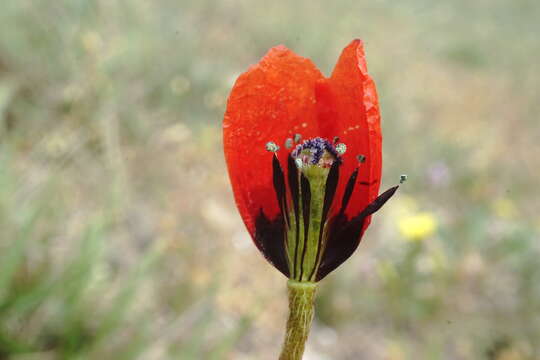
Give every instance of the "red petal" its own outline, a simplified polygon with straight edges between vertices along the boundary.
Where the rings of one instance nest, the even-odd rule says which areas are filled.
[[[296,133],[300,133],[304,139],[318,135],[317,114],[315,103],[315,83],[323,77],[311,61],[295,54],[283,46],[277,46],[269,51],[261,61],[239,77],[231,92],[228,102],[223,124],[224,151],[236,202],[242,217],[250,233],[254,234],[254,222],[261,209],[271,218],[278,214],[279,209],[272,183],[272,154],[265,149],[266,142],[273,141],[283,149],[286,138],[292,137]],[[286,157],[289,151],[278,151],[281,164],[286,164]]]
[[[319,116],[319,125],[322,136],[331,139],[336,136],[347,146],[347,150],[343,157],[343,164],[340,170],[342,179],[336,195],[336,200],[340,202],[348,177],[358,165],[360,169],[356,186],[346,212],[349,217],[356,215],[377,197],[381,178],[381,152],[382,140],[380,126],[380,114],[376,89],[373,81],[367,72],[363,45],[360,40],[354,40],[343,51],[330,78],[318,82],[316,90],[317,96],[317,105]],[[356,155],[363,155],[367,157],[364,163],[358,164]],[[364,226],[364,230],[370,222],[369,218]]]

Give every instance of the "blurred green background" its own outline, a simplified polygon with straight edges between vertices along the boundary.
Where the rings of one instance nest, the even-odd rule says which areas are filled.
[[[527,360],[540,358],[540,200],[537,192],[540,179],[540,61],[540,3],[536,0],[358,1],[138,0],[2,0],[0,7],[0,359],[277,359],[286,319],[285,279],[265,262],[252,245],[234,205],[222,154],[220,129],[226,98],[235,78],[273,46],[282,43],[312,60],[328,75],[342,48],[357,36],[365,41],[369,69],[378,86],[383,117],[384,145],[384,186],[394,185],[402,172],[410,176],[396,197],[377,214],[356,255],[320,285],[314,328],[308,343],[305,360],[410,359],[474,359]]]

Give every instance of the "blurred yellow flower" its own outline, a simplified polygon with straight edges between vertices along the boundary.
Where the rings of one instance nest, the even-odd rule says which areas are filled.
[[[510,348],[502,350],[496,355],[495,359],[498,360],[524,360],[525,358],[518,349],[516,349],[512,347],[510,347]]]
[[[209,93],[204,96],[204,102],[207,108],[211,109],[215,109],[223,107],[226,103],[227,99],[224,94],[218,91],[214,91]]]
[[[191,82],[190,81],[187,77],[180,75],[179,75],[175,77],[170,81],[170,87],[172,92],[176,95],[182,95],[190,90],[191,86]]]
[[[509,219],[516,217],[518,213],[518,210],[515,205],[513,201],[507,198],[500,198],[495,200],[492,204],[492,208],[497,217]]]
[[[103,40],[99,33],[95,31],[86,31],[81,37],[81,41],[84,48],[87,52],[94,54],[98,53],[103,47]]]
[[[393,360],[401,360],[405,359],[405,355],[404,350],[402,346],[399,342],[392,342],[388,344],[387,349],[387,357],[384,359]]]
[[[430,236],[434,233],[437,227],[437,221],[434,215],[426,212],[423,212],[412,215],[405,216],[398,220],[398,227],[400,232],[404,237],[406,239],[410,241],[418,241]]]

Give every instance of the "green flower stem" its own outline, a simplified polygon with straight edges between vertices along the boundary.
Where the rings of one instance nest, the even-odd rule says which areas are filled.
[[[289,308],[290,313],[288,318],[285,339],[279,360],[301,360],[304,352],[305,344],[309,334],[314,313],[314,302],[317,284],[313,282],[300,282],[293,280],[288,280],[288,286]]]

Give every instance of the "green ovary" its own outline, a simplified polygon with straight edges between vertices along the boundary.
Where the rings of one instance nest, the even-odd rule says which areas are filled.
[[[317,259],[318,246],[320,231],[324,231],[324,225],[321,230],[321,226],[326,180],[329,172],[329,168],[313,165],[309,166],[305,166],[300,170],[309,181],[310,185],[311,195],[309,221],[309,229],[307,239],[305,239],[304,220],[303,213],[301,188],[299,191],[299,219],[296,219],[293,208],[289,214],[290,223],[287,232],[287,245],[289,266],[292,280],[301,281],[314,281],[316,274],[316,270],[314,271],[320,261],[324,247],[325,234],[323,233],[321,245],[322,248],[319,253],[319,259]],[[297,228],[296,221],[299,221],[299,233],[297,238],[296,232]]]

